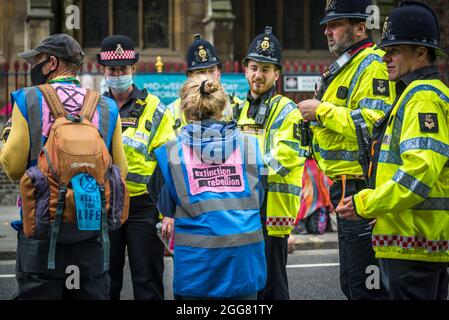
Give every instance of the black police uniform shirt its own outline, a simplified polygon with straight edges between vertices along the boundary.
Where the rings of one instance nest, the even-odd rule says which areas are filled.
[[[263,101],[267,100],[270,96],[274,97],[276,93],[276,87],[273,86],[272,88],[259,97],[255,98],[251,95],[251,91],[248,91],[247,96],[247,101],[248,101],[250,105],[249,106],[247,115],[249,119],[250,118],[255,119],[260,105]]]
[[[250,89],[247,94],[247,100],[250,104],[248,109],[247,116],[249,118],[255,119],[260,105],[262,102],[267,100],[270,96],[273,97],[276,95],[277,91],[276,87],[274,85],[272,88],[257,98],[254,98],[251,94]],[[260,215],[264,232],[266,233],[266,226],[265,222],[266,218],[267,198],[267,191],[264,194],[264,199],[262,205],[260,209]],[[264,174],[261,178],[262,187],[266,190],[268,182],[268,177]]]
[[[144,101],[148,95],[146,91],[144,90],[140,90],[134,85],[133,84],[133,89],[131,93],[130,94],[129,100],[124,104],[121,106],[119,111],[121,119],[132,117],[129,113],[131,107],[136,99],[139,99]],[[110,97],[110,98],[114,99],[110,90],[109,91],[104,93],[104,96]],[[123,131],[127,128],[122,125],[122,131]]]

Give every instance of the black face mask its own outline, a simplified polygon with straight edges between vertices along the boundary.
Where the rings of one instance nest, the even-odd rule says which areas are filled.
[[[34,86],[45,84],[50,76],[54,71],[54,70],[50,72],[46,75],[43,74],[42,69],[44,65],[50,61],[50,57],[47,58],[47,59],[36,65],[30,70],[31,81]],[[59,60],[58,63],[59,65]]]

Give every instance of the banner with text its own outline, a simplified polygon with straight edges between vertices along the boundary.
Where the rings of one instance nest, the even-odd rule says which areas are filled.
[[[150,93],[159,97],[164,104],[168,105],[179,97],[179,93],[186,78],[185,74],[181,73],[161,73],[159,74],[137,74],[133,76],[135,85],[140,89],[146,88]],[[244,100],[249,89],[247,81],[243,73],[238,74],[221,74],[221,81],[227,94],[234,95]]]

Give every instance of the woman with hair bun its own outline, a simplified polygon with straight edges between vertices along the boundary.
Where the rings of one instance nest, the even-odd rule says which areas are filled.
[[[154,151],[158,164],[149,184],[149,191],[160,212],[164,215],[162,231],[163,237],[169,238],[174,233],[174,271],[173,288],[175,296],[179,299],[256,299],[258,291],[264,288],[266,280],[266,266],[264,252],[264,243],[259,211],[263,201],[263,190],[261,178],[263,163],[256,138],[243,135],[237,128],[235,121],[229,122],[221,121],[222,113],[228,100],[221,84],[217,81],[202,76],[189,78],[184,84],[181,90],[181,108],[188,122],[181,130],[178,137]]]

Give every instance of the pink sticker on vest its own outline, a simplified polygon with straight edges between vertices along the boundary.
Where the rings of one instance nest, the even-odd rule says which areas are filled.
[[[52,85],[55,89],[63,105],[69,114],[73,115],[78,113],[81,109],[86,94],[86,90],[77,86],[73,84],[67,85],[62,85],[57,83]],[[50,109],[45,99],[43,97],[42,102],[42,135],[48,137],[51,127],[54,121],[54,118],[50,111]],[[97,110],[91,120],[92,124],[99,128],[99,119],[98,112]]]
[[[188,177],[191,195],[196,195],[205,192],[213,192],[217,193],[232,192],[243,192],[245,189],[245,182],[243,172],[243,168],[240,148],[238,146],[224,163],[219,165],[213,164],[206,164],[202,163],[197,154],[188,146],[182,144],[182,148],[184,157],[184,161]]]

